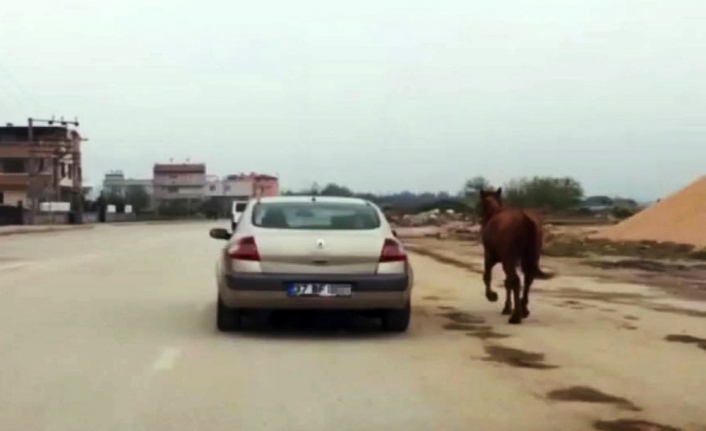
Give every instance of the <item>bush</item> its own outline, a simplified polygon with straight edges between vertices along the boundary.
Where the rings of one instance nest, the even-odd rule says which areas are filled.
[[[613,207],[611,210],[611,215],[612,215],[616,218],[621,219],[625,219],[633,216],[637,211],[629,208],[621,207]]]
[[[534,177],[532,178],[524,178],[512,180],[503,188],[503,194],[507,203],[511,206],[521,208],[539,208],[557,211],[569,210],[578,206],[583,201],[583,189],[580,183],[575,179],[568,177],[557,178],[553,177]]]

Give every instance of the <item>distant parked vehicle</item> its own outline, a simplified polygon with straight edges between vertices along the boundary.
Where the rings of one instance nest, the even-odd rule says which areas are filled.
[[[413,275],[405,250],[379,208],[371,202],[356,198],[312,196],[275,196],[252,200],[247,204],[232,233],[224,229],[211,229],[210,237],[228,241],[222,250],[217,262],[216,276],[218,288],[217,326],[222,332],[241,328],[243,313],[253,309],[328,309],[365,311],[380,316],[385,331],[406,332],[410,321],[411,307],[410,303]]]
[[[233,202],[232,206],[231,217],[231,230],[234,231],[237,224],[243,212],[247,206],[248,202],[247,200],[237,201]]]

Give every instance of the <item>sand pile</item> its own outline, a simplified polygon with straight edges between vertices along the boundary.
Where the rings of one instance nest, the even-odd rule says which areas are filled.
[[[659,202],[612,227],[606,229],[595,236],[597,238],[602,238],[614,241],[633,241],[648,240],[686,244],[691,244],[700,248],[706,246],[706,175],[696,181],[680,191],[663,199]]]

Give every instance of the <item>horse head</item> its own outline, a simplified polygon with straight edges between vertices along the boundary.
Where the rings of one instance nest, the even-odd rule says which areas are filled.
[[[502,196],[502,189],[501,187],[493,191],[491,190],[480,190],[480,203],[481,223],[484,224],[494,215],[503,209]]]

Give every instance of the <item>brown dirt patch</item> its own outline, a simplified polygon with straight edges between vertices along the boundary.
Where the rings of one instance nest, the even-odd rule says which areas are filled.
[[[605,393],[593,388],[585,386],[574,386],[568,388],[552,390],[547,394],[547,398],[555,401],[578,402],[590,403],[613,404],[625,409],[633,411],[642,411],[635,404],[625,398],[619,397]]]
[[[665,340],[671,342],[678,342],[688,344],[694,344],[700,348],[706,351],[706,339],[693,336],[685,334],[670,334],[665,337]]]
[[[434,301],[437,301],[443,299],[439,297],[434,295],[427,295],[429,296],[425,296],[421,299],[427,300]]]
[[[593,250],[600,252],[582,260],[570,257],[543,257],[542,267],[550,273],[592,277],[603,280],[642,284],[658,287],[673,296],[687,299],[706,300],[706,264],[692,259],[674,260],[683,254],[682,245],[663,245],[656,248],[666,259],[661,260],[651,257],[634,256],[630,258],[631,249],[614,251],[608,250],[608,255],[602,254],[606,250]],[[453,239],[441,240],[425,238],[414,238],[405,243],[411,251],[432,258],[440,262],[468,270],[474,273],[482,274],[482,246],[474,241],[458,241]],[[586,234],[580,231],[577,235],[578,228],[572,228],[571,233],[566,235],[574,241],[578,241],[577,236]],[[620,253],[628,253],[627,256]]]
[[[529,352],[523,350],[497,345],[485,345],[485,352],[489,355],[482,360],[496,362],[518,368],[525,368],[539,370],[555,369],[559,366],[544,363],[545,355],[541,353]]]
[[[478,338],[482,340],[499,339],[503,339],[511,336],[508,334],[495,332],[491,326],[477,326],[471,331],[466,333],[466,336]]]
[[[593,423],[594,430],[602,431],[682,431],[682,429],[675,427],[637,419],[617,419],[619,420],[605,421],[598,420]]]
[[[511,335],[495,332],[492,326],[485,324],[485,319],[462,312],[456,311],[450,311],[445,313],[441,313],[438,315],[451,320],[442,327],[447,330],[458,331],[467,331],[466,336],[478,338],[482,340],[495,339],[500,339],[509,337]]]

